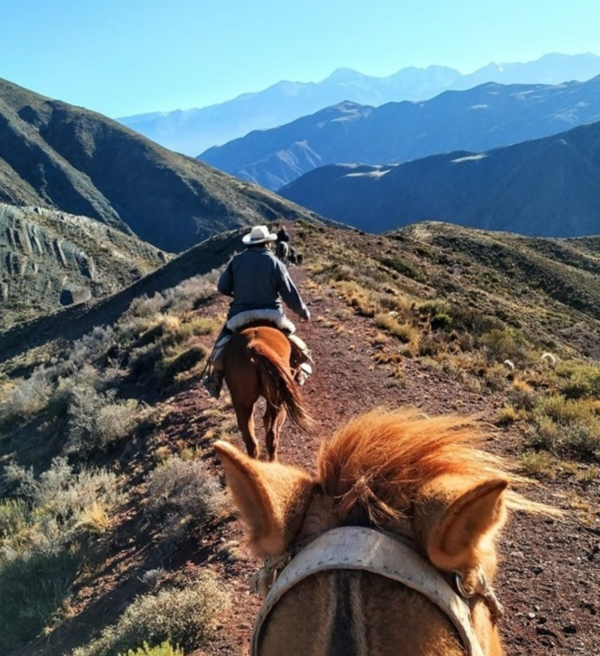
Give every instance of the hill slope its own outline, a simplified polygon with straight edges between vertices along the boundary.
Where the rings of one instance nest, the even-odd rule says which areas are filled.
[[[544,484],[527,494],[568,511],[564,521],[518,514],[503,533],[496,591],[507,611],[500,630],[513,656],[554,653],[597,655],[596,618],[600,581],[598,550],[600,429],[593,422],[593,387],[600,373],[591,358],[597,359],[600,340],[599,239],[546,240],[475,231],[444,224],[418,224],[384,237],[301,222],[288,226],[295,244],[304,251],[308,268],[291,270],[314,315],[312,321],[299,327],[316,357],[316,371],[302,391],[318,422],[316,432],[305,436],[286,423],[280,450],[281,461],[311,468],[319,445],[341,422],[376,405],[413,405],[428,414],[453,413],[481,416],[487,437],[483,448],[511,459],[520,472],[535,476]],[[31,587],[40,611],[36,619],[16,617],[13,631],[0,632],[0,642],[7,656],[70,656],[76,646],[87,656],[138,648],[154,613],[172,644],[185,642],[189,656],[240,656],[261,600],[247,593],[247,580],[259,565],[245,546],[239,525],[226,510],[210,510],[209,499],[217,500],[222,473],[210,444],[218,437],[240,443],[228,398],[212,402],[199,386],[203,360],[190,360],[210,347],[228,300],[214,296],[214,279],[194,282],[196,294],[172,286],[205,266],[223,265],[241,236],[233,233],[194,248],[128,290],[133,306],[127,312],[123,291],[111,301],[64,311],[62,345],[58,324],[38,322],[38,351],[33,353],[25,329],[0,367],[0,467],[13,475],[0,478],[6,518],[28,498],[14,489],[17,473],[39,494],[60,485],[60,504],[34,505],[32,515],[44,520],[56,505],[64,514],[65,500],[92,472],[115,475],[124,487],[119,503],[103,495],[106,523],[68,524],[70,540],[55,542],[53,555],[75,552],[76,544],[86,543],[92,555],[83,568],[63,569],[49,609],[43,607],[45,588]],[[116,414],[141,402],[155,411],[137,426],[113,435],[103,446],[94,430],[73,450],[85,406],[80,403],[84,391]],[[167,614],[156,605],[161,593],[181,592],[186,601],[209,574],[233,602],[206,621],[212,626],[200,635],[194,623],[181,633],[184,604],[172,604]],[[31,414],[9,421],[2,401],[34,362],[43,362],[47,400]],[[6,521],[2,540],[14,539],[13,563],[25,563],[26,547],[50,522],[37,521],[26,525],[26,539],[17,544],[19,524]],[[564,443],[548,441],[554,429],[561,437],[572,431],[575,446],[585,433],[598,451],[584,457]],[[114,645],[125,612],[139,630],[125,647]],[[52,461],[59,454],[86,477],[71,475]],[[102,318],[106,326],[77,343],[71,342]],[[14,596],[12,605],[0,605],[0,623],[23,598]],[[557,361],[554,369],[538,356],[550,347]],[[50,362],[40,333],[45,331],[55,359]],[[45,580],[57,570],[56,562],[47,560]],[[589,425],[573,423],[587,407]],[[9,576],[0,559],[0,587]],[[0,353],[5,354],[6,335],[0,335]],[[156,602],[141,611],[139,599]],[[145,299],[139,295],[160,290],[164,293]],[[573,288],[586,290],[585,298],[573,294]],[[22,589],[17,576],[10,592]],[[503,363],[510,356],[514,370]]]
[[[478,152],[562,132],[578,125],[600,120],[600,76],[586,82],[570,82],[556,86],[540,85],[502,85],[490,83],[465,91],[447,91],[428,101],[418,102],[389,103],[376,108],[347,103],[331,107],[283,126],[266,131],[258,131],[219,147],[211,148],[199,156],[201,160],[229,173],[271,189],[278,189],[314,168],[329,164],[358,163],[373,165],[392,164],[425,157],[433,154],[464,150]]]
[[[466,76],[445,66],[430,66],[426,69],[412,67],[404,68],[389,76],[377,78],[346,68],[337,69],[332,75],[317,83],[281,81],[260,92],[243,94],[237,98],[205,108],[151,113],[120,118],[120,122],[162,145],[176,151],[195,156],[209,148],[243,136],[253,130],[262,130],[279,126],[332,105],[346,101],[369,105],[381,105],[389,102],[406,100],[421,101],[431,98],[448,89],[466,89],[491,81],[506,84],[558,84],[568,80],[586,80],[600,74],[600,57],[593,54],[565,55],[555,53],[545,55],[531,63],[492,63]]]
[[[3,303],[0,318],[0,331],[18,320],[55,311],[64,306],[112,294],[165,263],[168,255],[154,247],[120,231],[92,219],[39,208],[20,208],[0,203],[0,299]]]
[[[517,232],[524,235],[566,237],[598,234],[600,230],[600,196],[597,189],[600,172],[600,122],[578,127],[558,135],[477,154],[460,152],[434,156],[393,166],[376,167],[360,166],[325,166],[310,172],[280,190],[280,194],[323,215],[371,232],[382,232],[423,220],[439,220],[477,228]]]
[[[179,252],[219,231],[273,220],[279,216],[295,218],[303,215],[302,211],[273,195],[235,180],[192,159],[170,152],[117,123],[96,113],[47,98],[0,79],[0,201],[15,205],[42,206],[97,219],[170,252]]]

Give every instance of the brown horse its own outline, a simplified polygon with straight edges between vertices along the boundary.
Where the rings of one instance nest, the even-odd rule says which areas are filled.
[[[261,395],[266,401],[266,408],[263,420],[265,429],[268,460],[276,460],[280,432],[288,414],[294,423],[304,430],[310,429],[312,421],[301,400],[290,364],[291,345],[287,337],[279,330],[269,326],[257,325],[247,327],[235,333],[227,344],[223,357],[225,377],[231,396],[238,423],[248,453],[253,459],[259,456],[259,449],[255,434],[253,414],[255,404]]]
[[[249,534],[251,548],[266,562],[258,580],[268,587],[278,570],[282,570],[269,592],[254,628],[251,656],[399,656],[500,656],[503,651],[496,623],[502,611],[492,587],[497,561],[495,542],[511,508],[556,514],[551,508],[530,502],[508,487],[526,481],[508,472],[500,459],[477,448],[472,442],[480,436],[472,421],[449,417],[425,418],[414,411],[387,411],[378,409],[353,420],[320,449],[316,475],[286,465],[256,462],[225,442],[214,445],[223,463],[229,488]]]

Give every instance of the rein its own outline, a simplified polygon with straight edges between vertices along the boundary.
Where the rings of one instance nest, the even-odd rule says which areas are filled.
[[[251,638],[251,656],[259,656],[259,642],[262,629],[271,611],[284,594],[302,580],[316,573],[338,569],[367,571],[394,580],[423,595],[442,610],[454,625],[469,656],[485,656],[472,626],[468,599],[476,595],[481,595],[487,603],[493,618],[501,615],[501,608],[482,571],[477,572],[476,584],[474,588],[464,586],[460,575],[456,573],[457,594],[442,575],[429,562],[419,555],[409,541],[399,536],[364,527],[339,527],[320,534],[306,545],[298,545],[299,551],[294,555],[289,553],[267,559],[264,568],[258,571],[253,580],[256,591],[266,596],[255,622]]]

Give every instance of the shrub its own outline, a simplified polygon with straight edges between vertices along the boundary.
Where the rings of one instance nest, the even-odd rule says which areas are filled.
[[[419,305],[419,312],[429,320],[432,329],[448,331],[452,328],[454,321],[447,303],[440,301],[428,301]]]
[[[0,501],[0,540],[8,536],[17,534],[23,530],[29,524],[29,516],[28,507],[25,501],[21,499],[8,499]]]
[[[373,295],[354,281],[336,283],[336,287],[340,292],[342,296],[349,305],[355,309],[356,313],[362,316],[371,317],[375,316],[378,308],[374,300]]]
[[[600,368],[591,365],[575,362],[565,362],[557,367],[556,372],[559,377],[559,389],[564,396],[569,399],[576,399],[600,397]]]
[[[532,410],[536,397],[534,389],[526,382],[519,379],[515,379],[512,384],[512,387],[508,394],[509,399],[518,409]]]
[[[71,397],[68,408],[69,426],[68,450],[72,452],[87,452],[97,449],[102,451],[107,449],[113,443],[132,435],[142,418],[141,409],[137,401],[132,399],[115,401],[115,391],[99,392],[92,388],[76,387],[70,391]]]
[[[0,653],[7,654],[30,641],[37,635],[69,598],[72,583],[75,579],[83,560],[83,551],[75,544],[68,549],[59,544],[44,544],[19,552],[4,548],[0,561],[0,599],[4,600],[0,605]]]
[[[0,555],[0,599],[10,599],[10,603],[0,603],[0,653],[7,653],[35,637],[63,606],[69,598],[72,584],[85,560],[86,548],[80,533],[80,527],[90,528],[90,520],[107,523],[106,511],[122,499],[116,477],[107,471],[85,469],[76,474],[64,458],[56,458],[49,469],[36,479],[31,471],[13,464],[5,468],[7,483],[15,485],[22,499],[4,501],[0,506],[0,536],[3,540]]]
[[[171,538],[180,539],[184,529],[192,522],[202,523],[221,514],[225,507],[225,497],[217,481],[208,471],[203,462],[197,459],[187,460],[177,457],[173,457],[157,467],[149,476],[147,492],[150,512],[166,517],[165,531]]]
[[[485,368],[483,374],[487,385],[492,389],[496,390],[503,389],[506,385],[509,378],[512,374],[512,372],[508,370],[504,364],[496,364]]]
[[[413,265],[398,257],[388,257],[380,259],[380,262],[385,266],[392,269],[405,276],[420,282],[426,283],[427,279],[426,276],[418,269]]]
[[[393,314],[389,314],[380,313],[375,316],[375,323],[377,327],[384,330],[404,343],[411,343],[418,344],[421,335],[419,329],[408,323],[400,323]]]
[[[527,355],[525,345],[521,337],[509,329],[494,328],[480,336],[480,343],[489,354],[491,359],[499,361],[504,361],[508,359],[512,361],[521,361],[525,360]]]
[[[514,407],[510,406],[505,406],[496,412],[495,423],[502,426],[511,424],[518,420],[518,414]]]
[[[9,423],[16,420],[28,420],[47,406],[53,391],[53,387],[46,369],[40,368],[35,370],[31,377],[21,382],[18,386],[14,388],[0,408],[0,419],[2,423]]]
[[[534,425],[536,430],[533,440],[533,444],[558,454],[573,454],[585,457],[595,457],[600,458],[600,418],[587,406],[580,402],[568,399],[560,395],[549,396],[537,399],[533,412]]]
[[[155,647],[150,647],[146,641],[144,641],[143,646],[135,650],[129,649],[126,654],[120,653],[119,656],[184,656],[184,652],[177,648],[172,647],[170,643],[166,641]]]
[[[35,541],[35,535],[45,533],[46,537],[42,543],[55,541],[62,544],[72,538],[73,530],[79,521],[83,512],[92,507],[94,503],[100,503],[108,509],[122,500],[122,493],[116,475],[103,469],[98,470],[85,468],[76,473],[63,456],[53,460],[50,468],[36,480],[31,471],[14,465],[7,467],[4,474],[8,480],[17,484],[17,491],[28,505],[28,523],[37,523],[37,530],[28,532],[30,541]]]
[[[155,315],[161,311],[165,304],[165,300],[161,293],[157,292],[152,297],[144,296],[134,299],[129,308],[128,313],[132,316],[146,318]]]
[[[546,452],[540,451],[529,450],[520,455],[520,461],[522,468],[527,474],[537,474],[552,475],[554,470],[554,466],[549,456]]]
[[[211,572],[205,571],[198,578],[192,587],[181,589],[164,589],[156,595],[145,595],[134,601],[124,612],[116,624],[106,628],[98,639],[86,646],[75,650],[71,656],[107,656],[137,648],[140,644],[159,645],[165,641],[180,645],[184,650],[189,651],[200,647],[212,637],[216,618],[228,605],[229,599],[222,586]]]
[[[107,352],[117,341],[113,327],[96,327],[89,333],[73,344],[69,352],[69,358],[63,364],[58,367],[58,374],[69,373],[81,369],[84,365],[92,363],[104,357]]]
[[[172,356],[166,356],[155,364],[155,374],[157,381],[164,385],[172,383],[178,374],[189,371],[198,364],[203,362],[209,353],[206,348],[199,343],[181,353],[177,353]]]

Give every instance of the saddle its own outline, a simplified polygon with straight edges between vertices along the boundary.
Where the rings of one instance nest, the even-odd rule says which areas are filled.
[[[287,336],[292,346],[291,365],[294,369],[309,361],[314,362],[306,343],[295,334],[296,328],[294,323],[281,311],[269,309],[261,309],[242,312],[229,319],[226,323],[223,336],[217,341],[208,362],[214,363],[221,355],[226,345],[233,334],[251,325],[267,325],[277,328]]]

